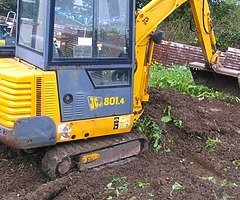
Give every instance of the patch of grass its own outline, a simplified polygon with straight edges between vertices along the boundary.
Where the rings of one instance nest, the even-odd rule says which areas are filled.
[[[127,177],[116,177],[118,178],[113,178],[107,185],[104,189],[108,191],[109,196],[105,198],[106,200],[121,199],[124,192],[127,192],[129,189],[130,188],[134,187],[140,190],[145,188],[149,186],[151,184],[145,179],[138,179],[131,183],[129,183]],[[154,195],[152,191],[151,193],[147,193],[148,199],[150,200]],[[129,200],[131,200],[140,199],[134,195],[130,197]],[[142,195],[142,193],[138,193],[138,194]],[[135,195],[139,196],[137,194]]]
[[[217,180],[213,177],[211,176],[207,176],[209,177],[199,177],[203,180],[206,180],[212,183],[217,184]]]
[[[227,187],[233,189],[231,188],[237,187],[237,184],[226,179],[221,180],[219,181],[214,178],[215,177],[209,176],[207,177],[199,177],[203,180],[206,180],[212,183],[217,184],[223,187]]]
[[[205,148],[210,152],[214,151],[215,147],[216,149],[217,143],[218,145],[221,141],[217,138],[213,139],[215,138],[208,137],[208,138],[205,143]]]
[[[158,152],[162,147],[161,143],[163,135],[163,131],[154,119],[148,116],[144,116],[135,123],[134,127],[138,130],[146,135],[150,140],[152,147],[155,152]]]
[[[237,187],[237,184],[226,179],[222,180],[221,179],[220,184],[223,188],[224,187],[232,188]]]
[[[127,191],[128,189],[129,184],[126,177],[119,177],[112,179],[110,183],[108,183],[105,189],[107,190],[111,190],[114,191],[115,195],[116,198],[117,196],[117,198],[121,196],[123,192]],[[109,200],[113,199],[113,196],[109,196],[108,198],[107,196],[107,200]]]
[[[190,70],[187,67],[183,66],[175,66],[170,68],[166,68],[157,63],[155,63],[152,67],[150,77],[150,85],[153,86],[161,88],[166,88],[168,87],[180,92],[193,96],[195,96],[199,98],[205,98],[210,100],[214,99],[229,100],[234,100],[238,102],[239,102],[239,98],[231,96],[230,94],[223,92],[216,91],[207,87],[201,85],[197,85],[194,81],[191,74]]]
[[[138,188],[142,189],[148,186],[149,184],[150,183],[146,180],[138,180],[135,182],[135,186]]]

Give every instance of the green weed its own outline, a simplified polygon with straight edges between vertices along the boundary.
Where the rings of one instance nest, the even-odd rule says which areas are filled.
[[[226,179],[222,180],[221,179],[220,184],[223,188],[224,187],[232,188],[237,187],[237,184]]]
[[[168,123],[173,121],[175,126],[179,128],[181,128],[183,122],[182,121],[182,120],[177,119],[177,120],[173,118],[172,113],[172,108],[169,104],[164,110],[164,114],[166,114],[162,117],[161,118],[161,122],[164,123]]]
[[[199,177],[203,180],[206,180],[212,183],[217,184],[223,187],[227,187],[233,189],[231,188],[237,187],[237,184],[226,179],[220,180],[218,182],[218,180],[211,176],[207,177]]]
[[[219,200],[227,200],[227,198],[228,197],[224,196]]]
[[[169,104],[164,110],[164,112],[165,116],[161,117],[161,122],[164,123],[168,123],[172,121],[173,119],[171,112],[172,110],[172,108]]]
[[[166,88],[168,87],[180,92],[193,96],[195,96],[199,98],[205,98],[210,100],[215,99],[228,100],[234,100],[238,102],[239,98],[231,96],[230,94],[223,92],[216,91],[207,87],[201,85],[197,85],[194,81],[191,74],[190,70],[187,67],[183,66],[175,66],[170,68],[166,68],[157,63],[155,63],[152,67],[150,77],[150,85],[153,86],[162,88]]]
[[[165,154],[170,154],[171,153],[171,149],[165,145],[165,143],[162,145],[162,149]]]
[[[150,197],[154,197],[154,196],[153,192],[149,192],[151,193],[148,193],[149,198]]]
[[[172,189],[170,193],[170,196],[172,196],[173,191],[178,190],[179,190],[183,187],[180,183],[176,182],[172,185]]]
[[[221,142],[218,138],[214,139],[215,138],[208,137],[208,138],[205,143],[205,148],[210,152],[214,151],[215,147],[216,149],[217,144],[219,144]]]
[[[138,188],[142,189],[148,186],[149,184],[150,183],[146,180],[138,180],[135,182],[135,186]]]
[[[126,177],[117,177],[119,178],[115,178],[109,183],[108,183],[105,189],[107,190],[111,190],[114,191],[115,195],[117,198],[122,195],[122,193],[128,190],[128,188],[129,184]],[[109,196],[108,198],[107,196],[107,200],[109,200],[113,199],[113,196]]]
[[[181,128],[183,123],[182,120],[174,120],[174,123],[176,127]]]
[[[217,184],[217,180],[213,177],[211,176],[207,176],[209,177],[199,177],[203,180],[206,180],[212,183]]]
[[[161,143],[163,135],[163,131],[159,126],[152,118],[148,116],[144,116],[135,123],[134,127],[138,130],[146,135],[150,140],[152,147],[155,152],[158,152],[162,147]]]

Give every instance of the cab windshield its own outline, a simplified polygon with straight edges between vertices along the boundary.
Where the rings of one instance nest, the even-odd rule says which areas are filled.
[[[64,58],[65,59],[92,58],[116,58],[124,59],[129,58],[130,46],[129,41],[130,29],[129,0],[72,0],[68,1],[62,0],[56,0],[55,6],[54,23],[54,31],[53,60]]]

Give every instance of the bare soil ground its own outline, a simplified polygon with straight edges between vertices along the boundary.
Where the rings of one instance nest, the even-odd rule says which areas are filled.
[[[161,126],[164,131],[164,138],[162,143],[164,147],[159,153],[155,153],[150,149],[143,153],[135,160],[130,163],[124,165],[108,167],[98,170],[90,170],[82,172],[72,172],[69,175],[51,182],[40,170],[39,160],[40,154],[30,155],[19,155],[4,145],[0,143],[0,199],[15,200],[25,199],[32,200],[37,199],[72,200],[83,199],[81,200],[126,199],[132,200],[137,199],[148,199],[207,200],[215,200],[240,199],[240,109],[239,105],[232,103],[226,103],[218,100],[208,101],[195,98],[167,89],[157,90],[159,89],[150,89],[151,97],[151,101],[146,107],[145,113],[159,122],[163,114],[164,108],[168,105],[172,106],[172,114],[174,119],[182,120],[183,124],[180,128],[176,127],[172,122]],[[206,150],[206,142],[209,137],[220,140],[212,151]],[[183,187],[173,190],[172,187],[178,183]],[[121,179],[121,176],[123,181],[115,181]],[[140,184],[144,182],[148,184]]]

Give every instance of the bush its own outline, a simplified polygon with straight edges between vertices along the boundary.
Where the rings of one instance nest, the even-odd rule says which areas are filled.
[[[226,50],[230,46],[240,48],[240,42],[239,38],[240,32],[240,28],[239,24],[240,18],[240,7],[235,0],[224,0],[226,1],[219,0],[210,1],[210,4],[214,26],[214,30],[217,40],[217,44],[221,50]],[[191,31],[191,29],[195,29],[190,8],[188,4],[184,4],[170,16],[160,25],[160,29],[165,32],[165,39],[172,41],[180,42],[193,45],[198,45],[198,41],[196,33]],[[137,0],[137,6],[141,7],[146,4],[151,0]]]
[[[10,11],[16,11],[17,4],[17,0],[0,0],[0,15],[6,16],[5,15]]]
[[[211,8],[213,22],[214,26],[214,31],[216,36],[217,42],[218,47],[219,46],[220,50],[226,50],[230,46],[240,48],[240,42],[239,38],[240,32],[240,28],[239,24],[240,18],[240,6],[233,2],[215,1],[210,4]],[[172,41],[180,42],[193,45],[198,45],[198,41],[196,33],[192,32],[191,29],[195,29],[195,26],[191,27],[191,24],[194,25],[190,8],[185,5],[171,16],[170,15],[169,19],[163,22],[160,27],[165,33],[165,39]]]

